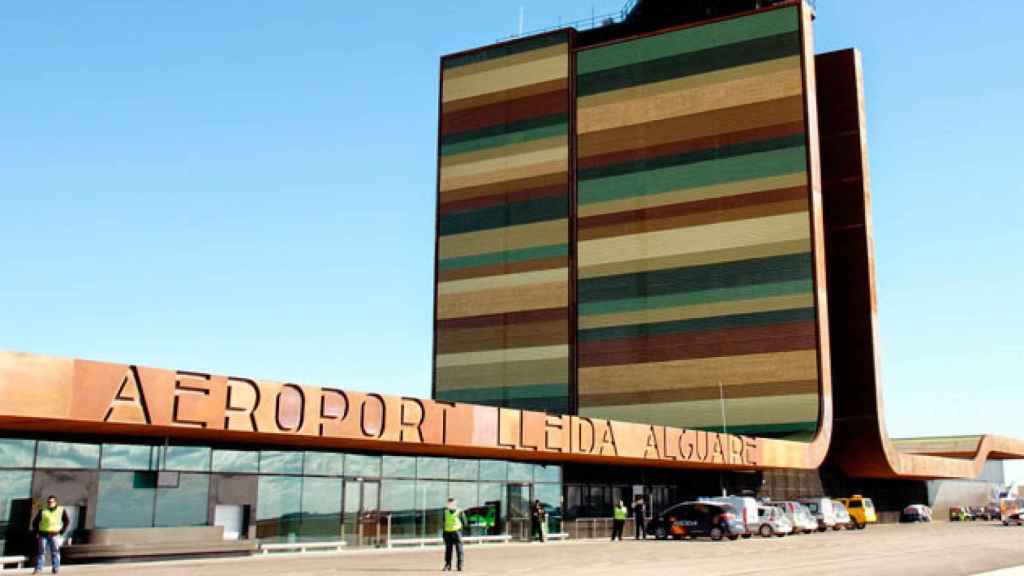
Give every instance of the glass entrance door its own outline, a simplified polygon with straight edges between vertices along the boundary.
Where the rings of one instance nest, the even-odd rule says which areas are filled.
[[[343,510],[344,522],[343,536],[350,546],[374,546],[378,544],[381,538],[379,517],[380,505],[380,482],[376,481],[349,480],[345,482]]]
[[[508,484],[508,510],[507,514],[508,528],[508,533],[513,539],[524,540],[529,540],[530,536],[531,500],[530,484]]]

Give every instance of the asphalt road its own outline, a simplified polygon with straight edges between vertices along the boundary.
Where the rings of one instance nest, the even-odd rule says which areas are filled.
[[[839,574],[913,576],[976,574],[1024,565],[1024,527],[1008,527],[986,522],[958,524],[941,522],[929,525],[876,525],[862,531],[834,532],[776,538],[717,542],[704,541],[593,541],[522,544],[492,544],[467,547],[466,574],[545,576],[663,574],[696,574],[709,576],[768,575],[826,575]],[[236,576],[269,576],[423,574],[440,572],[443,551],[434,548],[425,550],[354,551],[257,558],[179,561],[175,562],[66,567],[66,574],[130,574],[134,576]]]

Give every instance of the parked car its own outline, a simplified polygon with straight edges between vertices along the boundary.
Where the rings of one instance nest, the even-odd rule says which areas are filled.
[[[1024,514],[1024,498],[1003,498],[1000,502],[1002,524],[1006,526],[1013,524],[1020,526],[1022,525],[1022,514]]]
[[[770,504],[781,508],[793,526],[794,534],[799,533],[810,534],[817,529],[817,521],[806,506],[798,502],[792,501],[786,501],[784,502],[771,502]]]
[[[810,498],[798,500],[800,503],[805,505],[815,518],[817,523],[817,531],[822,532],[835,526],[836,522],[834,507],[831,500],[827,498]]]
[[[778,507],[770,505],[761,505],[758,509],[758,520],[759,524],[757,530],[762,537],[767,537],[776,536],[783,537],[793,532],[793,526],[782,509]]]
[[[985,509],[989,520],[1001,520],[1001,509],[999,504],[993,502],[986,505]]]
[[[965,514],[967,519],[971,521],[975,521],[979,519],[979,509],[976,507],[968,506],[963,508]]]
[[[964,521],[968,520],[968,516],[966,511],[964,507],[950,507],[949,512],[949,517],[950,521]]]
[[[707,536],[717,542],[725,537],[735,540],[745,532],[745,526],[731,505],[720,502],[700,501],[702,502],[686,502],[673,506],[658,514],[648,522],[647,531],[659,539],[691,537]]]
[[[749,538],[758,530],[759,522],[758,517],[759,513],[757,500],[752,497],[740,496],[727,496],[723,497],[701,498],[700,501],[706,501],[726,503],[733,507],[744,526],[744,530],[741,536],[745,538]]]
[[[900,523],[907,523],[928,522],[932,522],[932,512],[929,507],[922,505],[911,505],[904,508],[901,512],[899,520]]]
[[[873,502],[870,498],[866,498],[860,495],[854,495],[848,498],[843,498],[839,499],[844,505],[855,524],[856,528],[863,529],[869,524],[878,522],[877,516]]]
[[[844,505],[838,500],[833,500],[833,506],[836,520],[833,529],[837,531],[844,528],[848,529],[852,529],[856,528],[856,524],[852,519]]]

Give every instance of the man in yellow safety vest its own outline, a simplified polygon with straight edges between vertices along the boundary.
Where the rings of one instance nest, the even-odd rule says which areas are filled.
[[[611,540],[614,541],[617,537],[620,541],[622,540],[624,527],[628,511],[622,500],[618,500],[618,505],[613,508],[613,530]]]
[[[457,501],[453,498],[449,498],[444,512],[443,538],[445,546],[445,563],[443,571],[451,571],[452,552],[454,547],[457,558],[457,570],[462,572],[463,568],[464,553],[461,536],[461,531],[464,525],[468,524],[464,512],[457,507]]]
[[[62,544],[62,539],[70,525],[70,521],[66,511],[58,502],[56,496],[50,495],[47,499],[47,506],[39,510],[32,523],[32,530],[37,538],[37,554],[34,575],[42,572],[44,566],[45,554],[48,548],[50,552],[52,572],[58,574],[60,567],[60,548]]]

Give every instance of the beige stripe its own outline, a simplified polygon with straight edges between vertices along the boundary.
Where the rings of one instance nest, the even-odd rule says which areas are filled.
[[[520,286],[561,281],[568,282],[568,268],[552,269],[510,274],[506,274],[438,283],[438,294],[455,294],[473,291]]]
[[[559,90],[568,91],[569,77],[563,77],[558,79],[526,85],[512,90],[486,94],[480,96],[444,102],[442,108],[442,114],[447,114],[464,110],[508,101],[551,92]]]
[[[770,243],[805,239],[810,237],[810,221],[808,212],[797,212],[777,216],[667,230],[627,236],[593,240],[578,243],[578,261],[580,266],[587,266],[683,254],[688,254]]]
[[[563,244],[569,241],[568,219],[554,220],[490,230],[445,236],[439,237],[439,258],[444,259],[555,244]]]
[[[517,153],[508,153],[496,158],[486,159],[442,168],[442,183],[475,176],[484,176],[502,171],[515,170],[553,162],[560,162],[563,169],[568,170],[568,145],[565,137],[560,137],[553,139],[547,139],[550,145],[542,149]]]
[[[500,57],[455,67],[444,70],[444,77],[446,81],[496,69],[505,68],[551,57],[568,54],[568,44],[561,44]]]
[[[506,181],[545,175],[562,173],[567,172],[568,168],[567,152],[561,149],[558,154],[558,159],[546,162],[502,169],[480,174],[472,174],[461,177],[448,177],[443,170],[440,186],[442,192],[465,188],[474,187],[498,183]]]
[[[487,364],[452,366],[437,369],[437,386],[447,390],[458,389],[547,384],[568,381],[569,371],[568,353],[558,358],[515,362],[503,361]]]
[[[567,54],[562,54],[524,63],[474,74],[470,76],[452,79],[443,83],[443,102],[469,98],[562,78],[567,76],[569,60]]]
[[[799,69],[771,73],[755,77],[727,81],[687,90],[634,98],[578,110],[577,121],[578,133],[582,134],[590,132],[687,115],[801,94],[803,90],[803,79]]]
[[[579,391],[580,395],[620,393],[662,388],[677,389],[706,387],[721,382],[723,386],[817,379],[817,355],[815,350],[795,351],[745,355],[608,366],[586,367],[579,368]]]
[[[585,109],[610,104],[619,103],[627,99],[648,97],[705,87],[724,82],[746,79],[782,71],[793,70],[800,71],[800,56],[792,56],[753,64],[729,68],[696,75],[640,85],[578,98],[578,110],[582,113]]]
[[[811,248],[810,238],[807,239],[759,245],[734,249],[715,250],[693,254],[687,254],[651,259],[643,259],[578,268],[578,279],[591,278],[615,275],[720,263],[810,252]]]
[[[553,148],[560,146],[567,147],[569,138],[565,135],[536,140],[460,154],[441,157],[441,166],[445,168],[487,160]]]
[[[558,282],[456,294],[442,295],[438,297],[437,308],[437,318],[442,319],[497,314],[510,312],[554,308],[562,308],[568,306],[568,281],[564,279]]]
[[[580,329],[588,329],[705,318],[727,315],[766,312],[814,306],[813,294],[809,293],[758,299],[713,303],[612,314],[579,316],[578,324]]]
[[[688,429],[721,426],[722,422],[721,400],[706,400],[687,402],[670,402],[610,407],[586,407],[581,397],[580,416],[679,427]],[[725,403],[727,426],[736,426],[816,421],[818,413],[819,396],[815,393],[785,396],[727,399]]]
[[[436,367],[443,368],[457,366],[469,366],[508,362],[518,362],[567,358],[569,354],[569,346],[566,344],[549,346],[474,352],[438,355],[436,359]]]
[[[796,173],[741,181],[709,186],[671,191],[653,195],[634,197],[590,204],[580,204],[577,208],[578,217],[583,218],[603,214],[652,208],[662,206],[771,190],[808,185],[808,177],[805,171]]]

